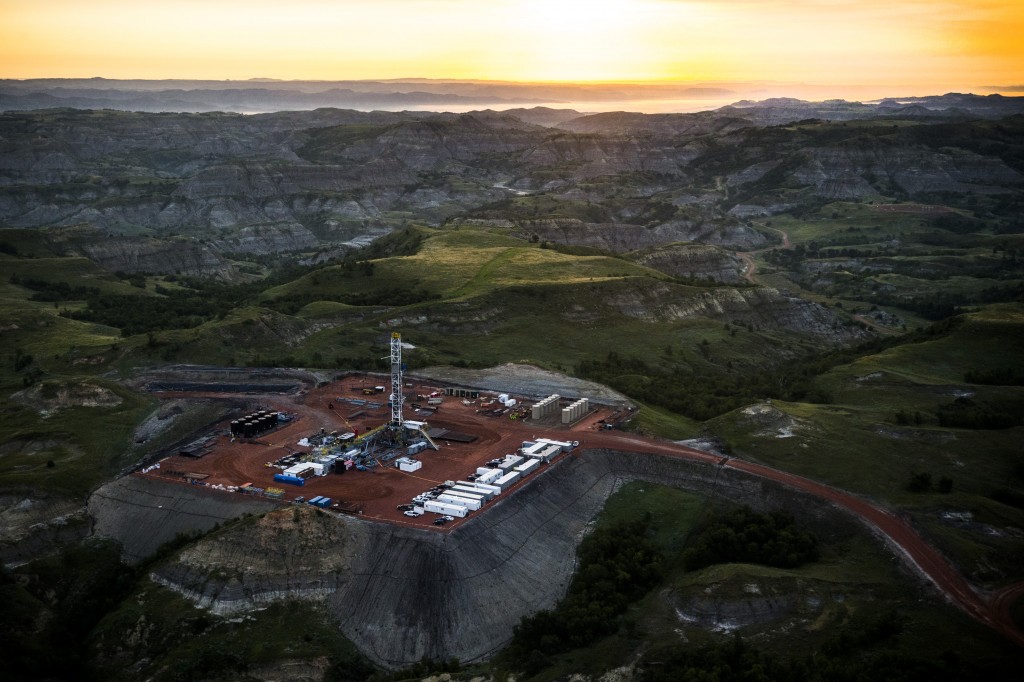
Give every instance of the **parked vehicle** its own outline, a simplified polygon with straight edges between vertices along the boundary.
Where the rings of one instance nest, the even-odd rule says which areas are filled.
[[[408,510],[403,512],[405,516],[410,517],[418,517],[423,515],[424,511],[418,511],[414,509]]]
[[[448,521],[445,517],[439,517],[433,521],[433,525],[444,525],[449,522]]]

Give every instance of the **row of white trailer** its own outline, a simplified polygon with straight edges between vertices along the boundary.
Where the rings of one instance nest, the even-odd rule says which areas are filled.
[[[572,449],[576,443],[540,439],[523,443],[522,455],[508,454],[492,467],[478,467],[475,480],[446,481],[444,490],[422,504],[422,511],[462,518],[471,512],[479,510],[485,503],[503,492],[523,478],[538,470],[543,463],[550,462],[555,455]]]

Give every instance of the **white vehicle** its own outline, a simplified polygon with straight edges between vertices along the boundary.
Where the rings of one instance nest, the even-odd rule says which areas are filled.
[[[409,510],[403,512],[405,516],[410,517],[418,517],[423,515],[424,511],[417,509]]]

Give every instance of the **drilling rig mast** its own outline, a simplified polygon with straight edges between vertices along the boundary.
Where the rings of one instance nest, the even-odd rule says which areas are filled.
[[[402,407],[404,400],[403,388],[401,348],[401,336],[399,332],[392,332],[390,351],[391,371],[391,394],[390,398],[391,410],[391,425],[396,433],[402,433],[404,420]]]

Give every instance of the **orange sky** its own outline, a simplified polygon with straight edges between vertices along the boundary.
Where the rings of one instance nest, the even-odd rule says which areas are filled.
[[[355,79],[419,77],[547,81],[739,81],[762,80],[848,84],[942,84],[963,89],[1024,84],[1024,0],[951,0],[507,0],[0,0],[0,77],[208,78]]]

